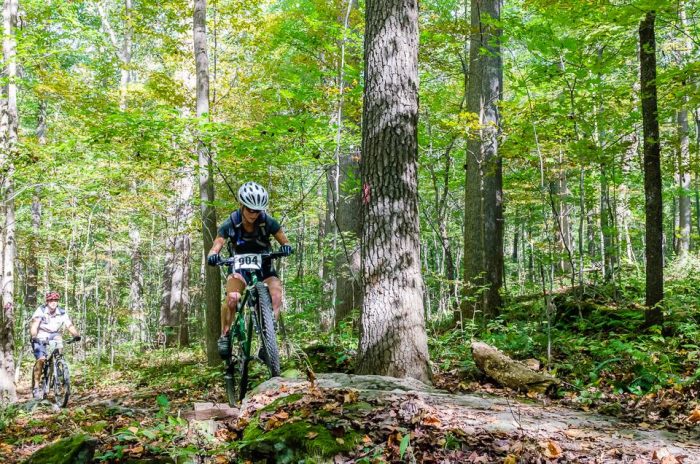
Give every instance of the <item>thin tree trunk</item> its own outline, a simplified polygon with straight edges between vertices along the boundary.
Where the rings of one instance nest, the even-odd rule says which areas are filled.
[[[625,242],[625,253],[629,262],[634,263],[636,260],[630,234],[630,224],[632,221],[632,214],[629,205],[629,188],[627,182],[632,163],[638,149],[639,141],[636,133],[632,133],[627,139],[629,143],[629,147],[625,150],[622,161],[622,181],[618,188],[619,190],[619,207],[617,211],[618,215],[619,233],[621,237],[619,240]]]
[[[688,112],[688,97],[684,95],[682,99],[683,103],[677,114],[677,123],[679,143],[678,147],[679,215],[678,243],[676,252],[680,260],[685,260],[690,250],[691,219],[690,188],[691,184],[690,167],[690,154]],[[678,4],[681,33],[681,42],[685,46],[678,53],[678,61],[681,66],[685,64],[687,55],[692,51],[692,44],[687,29],[687,20],[685,6],[685,2],[681,0]],[[683,80],[683,88],[687,88],[687,81]]]
[[[207,51],[206,18],[206,0],[195,0],[193,16],[193,40],[196,71],[196,114],[198,118],[207,118],[209,111],[209,63]],[[202,260],[210,249],[217,234],[216,212],[213,205],[214,197],[214,190],[212,160],[209,155],[208,148],[200,138],[197,142],[198,161],[203,243],[203,251]],[[205,333],[207,358],[209,365],[217,365],[221,362],[215,345],[220,332],[221,276],[218,268],[206,266],[205,286],[206,318],[206,328]]]
[[[679,225],[677,253],[679,259],[684,260],[686,259],[690,249],[691,218],[690,191],[691,184],[690,173],[689,127],[688,124],[688,112],[686,108],[682,108],[678,113],[677,118],[679,137],[678,157],[679,197]]]
[[[28,265],[27,272],[27,286],[25,306],[30,310],[36,309],[38,302],[37,294],[38,290],[38,263],[37,250],[33,247],[29,247]],[[41,219],[41,186],[36,186],[32,197],[31,214],[31,227],[33,236],[36,237],[40,235]],[[46,101],[42,99],[39,103],[39,108],[36,134],[38,143],[41,147],[46,144],[47,122],[47,105]]]
[[[646,17],[641,21],[639,29],[640,43],[640,73],[644,144],[644,180],[646,224],[646,301],[645,324],[654,325],[663,323],[663,314],[660,305],[664,297],[663,280],[663,256],[662,247],[663,241],[662,192],[659,129],[657,100],[656,67],[655,11],[646,12]]]
[[[159,331],[156,337],[157,345],[163,344],[171,346],[174,344],[172,335],[177,325],[177,321],[171,311],[171,299],[174,253],[176,236],[174,232],[167,237],[164,256],[162,289],[161,300],[158,329]]]
[[[0,104],[0,169],[2,173],[2,208],[4,219],[2,265],[1,287],[2,303],[0,326],[0,400],[7,398],[11,403],[16,401],[14,353],[14,341],[15,303],[14,298],[16,246],[15,239],[14,165],[12,160],[17,149],[19,118],[17,104],[17,72],[15,30],[19,5],[17,0],[5,0],[3,7],[3,53],[4,75],[6,82]]]
[[[190,238],[187,232],[194,214],[191,204],[194,191],[194,178],[193,173],[187,171],[182,173],[176,185],[177,198],[174,208],[175,235],[173,244],[174,248],[171,270],[171,288],[169,302],[171,315],[175,315],[177,333],[180,346],[185,346],[189,345],[188,314],[190,306],[189,279],[191,247]]]
[[[416,0],[370,0],[366,3],[365,66],[365,80],[362,133],[362,205],[363,227],[361,244],[364,291],[358,354],[357,373],[401,377],[411,377],[428,382],[431,378],[423,309],[423,281],[420,266],[420,245],[417,194],[418,51],[418,6]],[[390,49],[401,53],[389,53]]]
[[[356,178],[360,169],[358,156],[346,154],[340,157],[339,162],[338,192],[335,217],[338,243],[335,253],[334,271],[335,285],[335,312],[334,316],[335,324],[348,318],[352,311],[362,307],[362,288],[360,284],[360,276],[361,272],[359,238],[361,234],[361,222],[357,220],[357,211],[361,209],[360,191],[351,185],[351,179]]]

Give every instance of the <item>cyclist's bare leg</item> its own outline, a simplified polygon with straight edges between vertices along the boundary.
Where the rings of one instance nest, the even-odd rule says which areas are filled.
[[[279,278],[273,276],[268,278],[263,281],[267,286],[271,297],[275,320],[278,320],[279,316],[280,309],[282,304],[283,290],[282,284]]]
[[[233,321],[233,316],[235,313],[237,304],[246,285],[242,276],[237,273],[228,275],[225,287],[226,289],[226,304],[222,305],[221,318],[221,325],[222,335],[227,333]]]
[[[43,367],[46,360],[46,358],[42,356],[36,360],[35,364],[33,368],[33,388],[39,388],[41,383],[41,379]]]

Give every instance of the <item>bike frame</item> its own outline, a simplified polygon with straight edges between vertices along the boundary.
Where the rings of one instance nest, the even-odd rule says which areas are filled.
[[[250,282],[247,282],[243,295],[236,308],[236,315],[231,329],[232,345],[235,340],[240,345],[245,356],[250,360],[250,354],[252,343],[253,328],[257,325],[257,319],[254,314],[253,310],[256,302],[255,285],[258,281],[257,273],[252,273]],[[250,322],[246,325],[245,317],[250,317]]]
[[[251,355],[254,333],[262,334],[259,319],[261,315],[256,313],[259,297],[256,287],[262,280],[262,269],[252,270],[238,271],[246,282],[246,286],[236,308],[236,312],[229,331],[229,341],[232,349],[229,355],[225,360],[226,366],[224,373],[224,378],[226,382],[228,391],[229,385],[237,385],[236,374],[240,374],[242,386],[247,384],[249,362],[255,359]],[[278,252],[261,253],[263,260],[280,258],[286,256]],[[220,262],[221,266],[225,265],[232,266],[234,262],[234,256]],[[238,401],[242,400],[245,391],[238,391]],[[236,352],[240,353],[240,357],[233,357]],[[245,386],[240,389],[245,390]]]

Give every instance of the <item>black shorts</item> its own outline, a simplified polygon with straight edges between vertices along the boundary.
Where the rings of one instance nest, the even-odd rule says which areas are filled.
[[[270,263],[262,266],[262,270],[258,272],[258,280],[263,281],[270,277],[279,277],[273,265]],[[242,270],[238,272],[244,279],[248,284],[251,280],[253,271]],[[229,267],[228,271],[228,275],[234,274],[232,267]]]

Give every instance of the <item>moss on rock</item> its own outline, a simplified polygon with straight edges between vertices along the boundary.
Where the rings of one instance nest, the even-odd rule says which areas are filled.
[[[91,462],[97,445],[97,441],[88,435],[81,434],[59,440],[40,449],[27,459],[26,464],[79,464]]]
[[[243,455],[253,460],[262,459],[270,459],[278,463],[297,462],[301,459],[316,458],[328,458],[339,454],[350,453],[361,440],[361,435],[354,431],[347,431],[337,438],[324,424],[314,424],[303,421],[290,421],[274,429],[267,431],[262,429],[259,419],[255,419],[247,426],[244,432],[240,450]]]

